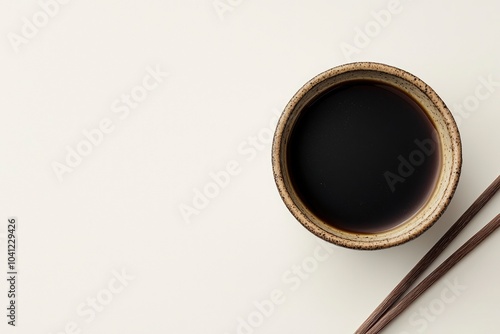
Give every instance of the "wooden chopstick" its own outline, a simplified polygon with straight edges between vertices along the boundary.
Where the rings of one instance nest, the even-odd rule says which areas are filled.
[[[462,215],[439,240],[424,256],[382,302],[363,323],[354,334],[365,334],[387,311],[411,286],[456,237],[467,225],[472,219],[493,196],[500,188],[500,174]]]
[[[391,321],[401,313],[414,301],[428,289],[434,283],[445,274],[456,264],[468,254],[500,226],[500,214],[499,214],[465,243],[449,257],[421,282],[398,302],[379,319],[367,332],[367,334],[376,334],[381,330]]]

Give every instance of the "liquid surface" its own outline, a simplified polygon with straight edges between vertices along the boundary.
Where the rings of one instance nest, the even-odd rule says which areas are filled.
[[[390,229],[413,215],[424,203],[434,188],[439,168],[439,146],[437,131],[418,103],[394,87],[381,83],[369,81],[355,81],[343,85],[325,93],[305,107],[291,132],[287,150],[287,162],[292,185],[304,204],[319,218],[332,226],[352,232],[373,233]]]

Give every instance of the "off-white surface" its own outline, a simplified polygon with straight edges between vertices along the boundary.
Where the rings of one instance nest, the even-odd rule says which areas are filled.
[[[6,275],[6,229],[8,216],[18,217],[18,327],[6,325],[7,281],[0,279],[1,333],[202,333],[212,334],[258,333],[352,333],[381,300],[480,193],[500,173],[500,62],[500,7],[496,1],[332,1],[259,1],[255,0],[185,1],[74,1],[51,7],[54,15],[45,22],[37,1],[0,1],[0,125],[0,276]],[[415,241],[385,251],[361,252],[325,245],[296,222],[280,200],[272,178],[269,137],[279,112],[301,85],[319,72],[343,63],[362,60],[383,62],[410,71],[433,87],[459,119],[463,145],[463,172],[456,195],[440,222]],[[500,297],[498,259],[500,236],[498,232],[451,271],[386,329],[384,333],[496,333],[499,327]],[[498,196],[486,207],[448,250],[447,256],[499,211],[500,201]],[[59,179],[53,165],[64,166],[68,150],[78,148],[93,150]],[[120,102],[121,95],[148,92],[143,101],[133,109]],[[31,22],[34,14],[45,26],[23,38],[24,16]],[[107,132],[89,148],[83,133],[102,125]],[[221,181],[225,187],[214,187],[210,174],[228,169],[233,174]],[[194,195],[206,187],[213,198],[204,200]],[[140,88],[144,81],[151,91]],[[148,74],[156,70],[156,81]],[[360,30],[370,33],[363,39]]]

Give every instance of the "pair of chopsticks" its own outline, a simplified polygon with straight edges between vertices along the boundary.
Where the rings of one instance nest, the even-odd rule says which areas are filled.
[[[354,334],[375,334],[380,332],[384,327],[401,313],[434,283],[500,226],[500,213],[484,227],[466,242],[414,288],[403,297],[403,295],[419,277],[457,236],[467,225],[472,219],[493,196],[500,188],[500,175],[492,183],[476,200],[427,253],[391,292],[385,299],[372,313],[358,329]]]

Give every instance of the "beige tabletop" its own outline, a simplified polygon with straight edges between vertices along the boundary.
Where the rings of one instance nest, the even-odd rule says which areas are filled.
[[[1,333],[86,333],[254,334],[353,333],[381,300],[500,172],[500,45],[500,5],[494,1],[413,1],[409,0],[359,1],[249,1],[245,0],[165,1],[75,1],[61,0],[21,1],[0,1],[0,158],[0,268],[8,279],[8,218],[16,217],[16,297],[8,297],[9,281],[0,279]],[[379,251],[357,251],[326,244],[303,228],[286,209],[275,186],[271,166],[271,142],[277,119],[289,99],[305,82],[322,71],[352,61],[376,61],[405,69],[430,85],[447,104],[459,124],[463,145],[463,170],[456,193],[443,217],[420,237],[401,246]],[[447,274],[385,329],[384,333],[498,333],[500,305],[499,234],[495,234]],[[498,194],[447,250],[441,261],[500,211],[500,198]],[[7,307],[14,299],[16,328],[8,324]]]

